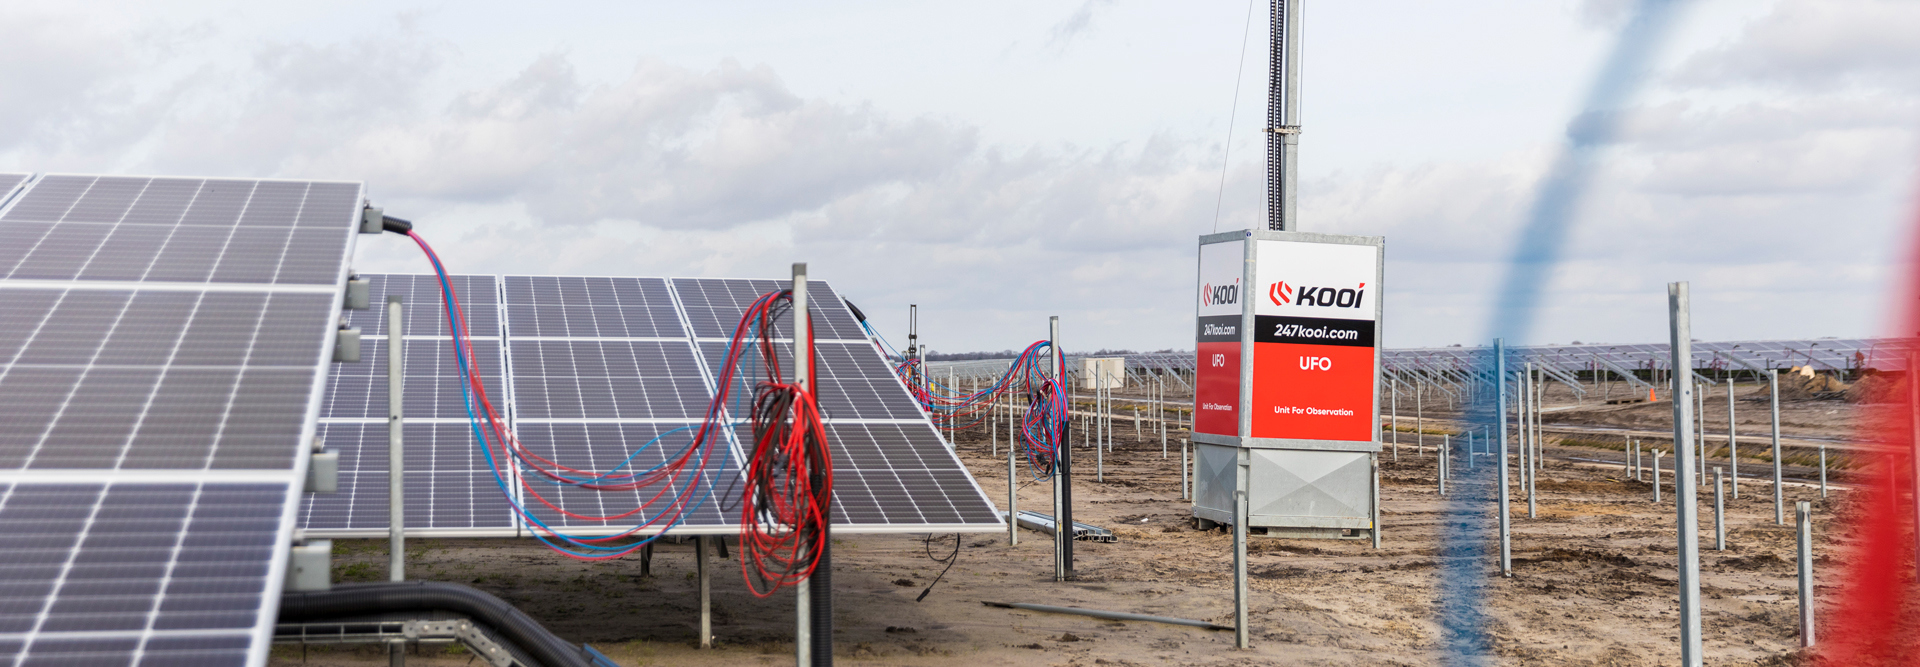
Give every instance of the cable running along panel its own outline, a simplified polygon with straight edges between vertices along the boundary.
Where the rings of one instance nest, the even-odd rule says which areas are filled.
[[[532,454],[577,469],[643,471],[667,464],[682,448],[705,415],[732,331],[754,298],[787,287],[786,281],[768,280],[505,276],[494,291],[486,276],[455,276],[490,393],[511,397],[510,426]],[[931,530],[991,530],[1004,525],[993,506],[929,423],[830,286],[812,282],[820,399],[833,447],[836,480],[835,523],[843,532],[925,532]],[[405,285],[409,332],[435,326],[433,343],[409,335],[407,401],[409,425],[424,419],[446,430],[418,439],[408,430],[409,488],[427,479],[434,497],[453,499],[454,511],[433,511],[408,495],[408,534],[482,536],[515,534],[510,512],[470,429],[458,435],[450,423],[466,424],[441,311],[436,322],[414,309],[441,302],[432,276],[370,274],[377,304],[389,285]],[[601,492],[528,478],[530,488],[513,494],[544,525],[582,535],[619,533],[640,522],[579,519],[566,514],[605,516],[631,511],[650,499],[701,490],[676,533],[734,534],[744,433],[730,440],[724,435],[702,475],[637,489]],[[330,446],[342,450],[342,494],[311,497],[303,524],[318,535],[377,536],[385,534],[384,437],[375,433],[359,438],[329,437]],[[349,422],[384,426],[384,371],[366,370],[370,390],[356,390],[362,380],[343,375],[330,390],[329,434]],[[744,419],[758,368],[742,368],[737,374],[728,419]],[[503,331],[504,383],[489,370],[492,340],[485,332]],[[378,331],[378,314],[357,312],[359,326]],[[430,343],[440,360],[415,364]],[[414,461],[435,460],[432,474],[419,472]],[[779,342],[783,364],[791,361],[791,343]],[[416,406],[435,406],[432,418],[415,416]],[[415,382],[416,373],[433,373],[433,382]],[[383,369],[385,363],[376,358],[366,369]],[[517,485],[510,471],[500,481]]]

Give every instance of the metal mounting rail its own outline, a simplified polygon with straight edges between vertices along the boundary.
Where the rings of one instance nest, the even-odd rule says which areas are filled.
[[[1117,542],[1117,538],[1110,530],[1076,521],[1073,525],[1073,536],[1075,541],[1087,541],[1111,543]],[[1051,535],[1055,530],[1055,520],[1049,515],[1020,509],[1017,521],[1021,526]]]
[[[291,623],[276,625],[274,642],[283,644],[418,643],[458,642],[495,667],[525,667],[503,646],[489,637],[468,620],[414,620],[410,621],[390,621]]]
[[[1653,385],[1638,378],[1633,371],[1629,370],[1599,354],[1595,354],[1590,357],[1599,365],[1621,376],[1628,382],[1630,387],[1639,387],[1653,390]]]

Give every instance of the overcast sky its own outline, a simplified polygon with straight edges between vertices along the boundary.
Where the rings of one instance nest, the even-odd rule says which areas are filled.
[[[455,272],[777,278],[805,260],[900,343],[908,302],[922,305],[922,328],[937,351],[1014,348],[1045,335],[1046,315],[1061,314],[1068,348],[1191,348],[1197,235],[1264,225],[1265,2],[1255,3],[1244,62],[1247,2],[694,3],[248,2],[85,3],[9,0],[0,14],[0,170],[321,178],[365,181],[377,203],[415,222]],[[1693,281],[1695,335],[1717,340],[1882,334],[1887,288],[1911,244],[1920,88],[1920,1],[1728,0],[1689,3],[1583,205],[1530,342],[1665,340],[1664,282]],[[1387,237],[1387,345],[1399,347],[1476,344],[1516,229],[1631,4],[1625,0],[1306,0],[1300,228]],[[427,271],[410,243],[363,236],[356,264],[361,271]]]

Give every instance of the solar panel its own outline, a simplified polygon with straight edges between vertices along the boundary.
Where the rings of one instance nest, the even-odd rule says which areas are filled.
[[[675,308],[664,279],[646,278],[516,276],[506,280],[505,305],[514,323],[508,334],[515,337],[608,338],[662,338],[685,339],[686,327]]]
[[[513,515],[467,422],[453,423],[408,422],[404,425],[406,526],[410,535],[459,537],[514,535]],[[377,423],[323,423],[319,433],[330,449],[340,452],[338,493],[305,495],[300,524],[316,536],[384,536],[388,530],[388,427],[384,419]]]
[[[523,501],[535,517],[549,527],[573,529],[580,533],[611,532],[642,523],[642,518],[627,518],[617,521],[597,521],[565,516],[547,503],[574,513],[608,517],[633,510],[646,500],[658,497],[660,506],[668,499],[687,495],[689,513],[680,529],[711,533],[732,533],[738,495],[737,476],[739,468],[729,448],[712,449],[704,486],[689,485],[699,473],[690,467],[684,477],[659,485],[628,491],[598,491],[558,485],[532,478],[533,492],[541,498],[528,497]],[[656,467],[681,450],[697,423],[527,423],[519,427],[519,436],[538,455],[563,465],[588,470],[611,471],[625,463],[624,471],[644,471]]]
[[[516,404],[515,432],[537,454],[564,466],[606,472],[627,461],[626,471],[648,471],[668,459],[663,449],[683,447],[712,401],[712,380],[687,333],[691,330],[668,280],[657,278],[606,278],[509,276],[502,278],[506,302],[509,364]],[[665,486],[624,492],[604,492],[551,484],[531,475],[532,491],[521,491],[523,503],[541,524],[585,534],[615,532],[643,521],[633,517],[601,522],[566,515],[611,516],[631,511],[664,492],[668,498],[711,488],[683,478]],[[704,498],[678,530],[722,533],[733,532],[730,512],[722,512],[717,500]],[[729,447],[710,453],[708,483],[738,477],[737,454]]]
[[[393,293],[402,296],[405,388],[404,413],[406,524],[408,535],[458,537],[516,535],[515,519],[468,422],[468,408],[459,387],[463,379],[452,352],[439,280],[433,275],[368,274],[371,308],[349,313],[349,323],[362,329],[362,363],[335,366],[320,415],[320,436],[329,450],[339,452],[339,492],[304,497],[299,524],[317,537],[372,537],[388,534],[388,405],[386,297]],[[499,280],[489,275],[451,275],[481,374],[497,408],[509,409],[511,401],[505,381]]]
[[[401,295],[405,324],[402,331],[405,336],[447,337],[448,327],[439,281],[433,275],[389,274],[370,274],[361,277],[369,281],[371,308],[347,312],[349,325],[361,329],[364,337],[385,339],[386,301],[388,295]],[[492,275],[450,275],[449,279],[461,301],[461,312],[473,339],[496,338],[502,336],[498,280]]]
[[[357,227],[362,189],[355,183],[48,175],[15,189],[0,209],[0,424],[0,579],[0,659],[12,664],[259,664],[265,661],[292,527],[291,520],[330,349],[349,248]]]
[[[695,420],[703,416],[711,400],[706,378],[696,363],[692,345],[686,341],[624,340],[531,340],[509,339],[518,420],[651,419]]]
[[[341,230],[341,211],[359,208],[359,184],[345,183],[48,175],[33,183],[0,217],[0,278],[12,279],[262,283],[323,285],[336,283],[348,240]]]
[[[746,309],[762,294],[788,288],[789,281],[703,278],[674,278],[670,282],[686,313],[696,337],[703,339],[730,339]],[[816,340],[845,340],[865,342],[868,338],[833,289],[824,282],[813,281],[808,284],[810,300],[809,314],[813,319]],[[791,332],[784,318],[775,327],[775,338],[791,338]]]
[[[410,420],[437,419],[466,421],[468,414],[461,390],[463,379],[446,337],[408,337],[405,348],[404,368],[406,387],[404,391],[403,416]],[[377,419],[384,424],[388,414],[387,345],[386,338],[366,338],[363,330],[362,363],[339,365],[331,375],[321,416],[325,420],[354,419]],[[476,338],[471,340],[472,351],[486,386],[492,390],[502,387],[502,360],[499,340]],[[504,402],[496,397],[495,406],[503,406]]]
[[[915,423],[835,422],[826,425],[834,453],[834,524],[851,528],[856,532],[920,532],[976,529],[1001,522],[996,509],[930,424],[922,420]]]
[[[70,289],[0,289],[0,308],[9,324],[0,333],[0,419],[10,426],[0,434],[0,469],[49,468],[292,469],[334,302],[331,294],[138,291]]]
[[[815,360],[819,365],[817,394],[826,420],[922,420],[923,414],[869,341],[852,342],[815,342]],[[754,384],[765,376],[759,369],[759,357],[756,351],[750,358],[752,372],[737,371],[731,394],[744,402],[751,399]],[[717,367],[725,360],[729,343],[710,341],[700,343],[701,352],[709,367]],[[792,369],[791,344],[777,344],[780,362],[785,369]]]
[[[740,314],[762,293],[785,288],[785,281],[759,280],[504,276],[495,283],[485,276],[460,276],[463,304],[475,326],[475,353],[484,359],[504,352],[504,384],[490,374],[486,383],[512,403],[511,424],[520,441],[535,454],[569,467],[595,471],[652,469],[680,453],[710,404],[715,373]],[[862,532],[992,529],[1004,525],[993,506],[930,424],[828,284],[810,282],[822,405],[835,445],[837,524]],[[407,533],[425,536],[482,536],[516,534],[500,490],[466,425],[443,328],[428,336],[408,335]],[[385,379],[382,343],[372,339],[362,344],[373,362],[335,374],[323,420],[328,447],[342,452],[341,494],[309,497],[302,522],[315,535],[375,536],[386,529]],[[535,480],[531,492],[513,491],[540,523],[580,534],[610,533],[631,527],[638,519],[588,520],[565,515],[614,515],[633,510],[648,500],[689,491],[690,478],[635,491],[601,492]],[[688,533],[732,533],[736,521],[740,451],[724,432],[706,472],[709,493],[689,498],[690,513],[676,530]],[[441,316],[424,309],[439,307],[438,285],[428,276],[369,275],[377,303],[388,290],[405,290],[410,332]],[[492,312],[500,312],[501,348],[477,332]],[[381,312],[356,312],[354,322],[369,331],[380,331]],[[751,378],[743,373],[733,391],[742,406],[751,398]],[[790,363],[791,345],[782,343],[783,363]]]
[[[0,542],[8,557],[0,565],[0,656],[23,656],[23,664],[126,664],[145,657],[143,664],[241,665],[247,663],[248,649],[261,623],[263,597],[277,593],[279,582],[271,579],[271,563],[282,550],[282,511],[290,488],[285,484],[180,483],[30,484],[0,484]]]

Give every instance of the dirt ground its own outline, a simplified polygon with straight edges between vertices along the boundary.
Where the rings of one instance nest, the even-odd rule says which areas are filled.
[[[914,600],[942,569],[927,556],[951,552],[954,536],[849,536],[835,540],[836,656],[851,665],[1299,665],[1336,664],[1426,665],[1436,663],[1436,555],[1444,501],[1435,494],[1435,460],[1403,440],[1398,462],[1383,454],[1383,543],[1255,537],[1250,544],[1253,649],[1234,649],[1232,632],[985,607],[981,601],[1030,602],[1232,623],[1230,536],[1222,531],[1196,531],[1180,491],[1178,438],[1170,458],[1161,458],[1157,436],[1133,441],[1130,418],[1117,428],[1123,439],[1108,457],[1105,482],[1094,482],[1091,449],[1076,450],[1076,519],[1114,529],[1119,542],[1076,544],[1076,582],[1053,582],[1051,538],[1024,529],[1016,547],[1003,534],[964,534],[958,562],[923,601]],[[1516,494],[1513,578],[1498,578],[1492,534],[1486,540],[1487,614],[1499,664],[1654,665],[1678,661],[1672,486],[1655,505],[1646,483],[1624,480],[1619,466],[1587,462],[1621,455],[1616,451],[1554,444],[1539,484],[1538,518],[1527,518],[1524,497]],[[467,583],[512,601],[565,639],[591,644],[624,665],[786,664],[792,657],[793,596],[787,591],[762,600],[745,592],[737,561],[715,562],[715,650],[694,648],[697,602],[691,544],[661,546],[650,576],[641,576],[638,558],[586,565],[557,557],[529,540],[410,540],[410,576]],[[1772,484],[1749,478],[1729,508],[1729,548],[1714,552],[1710,494],[1701,509],[1704,624],[1709,665],[1798,665],[1793,528],[1773,524]],[[1788,408],[1797,436],[1844,437],[1851,407],[1836,401],[1804,401]],[[384,541],[336,541],[336,581],[385,579]],[[1817,568],[1832,571],[1840,559],[1827,531],[1846,494],[1823,500],[1812,485],[1788,484],[1787,501],[1814,501]],[[1665,427],[1654,414],[1668,403],[1611,412],[1578,407],[1549,413],[1548,424]],[[386,658],[369,649],[280,646],[273,665],[375,665]],[[959,452],[992,498],[1005,498],[1005,465],[976,433],[960,437]],[[417,665],[468,664],[470,654],[430,647],[411,661]],[[1050,488],[1030,483],[1020,490],[1022,508],[1047,507]]]

